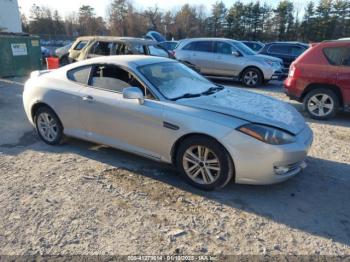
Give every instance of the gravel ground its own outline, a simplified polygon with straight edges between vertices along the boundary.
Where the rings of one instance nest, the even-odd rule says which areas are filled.
[[[230,184],[220,191],[210,192],[199,191],[183,182],[171,166],[157,163],[114,149],[69,138],[64,145],[56,147],[49,146],[41,142],[25,118],[21,102],[22,85],[0,82],[0,255],[42,254],[55,255],[91,255],[142,254],[157,255],[161,254],[262,255],[350,255],[350,114],[341,114],[334,120],[323,122],[307,120],[314,131],[315,138],[308,160],[308,168],[291,180],[280,184],[268,186],[251,186]],[[280,83],[274,83],[268,86],[251,90],[263,93],[288,101],[281,91]],[[227,85],[237,85],[231,82],[222,82]],[[300,110],[300,104],[291,103]]]

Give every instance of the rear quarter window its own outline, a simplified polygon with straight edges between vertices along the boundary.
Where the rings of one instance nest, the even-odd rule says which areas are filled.
[[[327,47],[323,49],[323,52],[325,56],[330,64],[339,66],[340,65],[349,65],[350,53],[350,47]]]
[[[75,82],[77,82],[85,85],[88,84],[89,76],[90,76],[91,66],[83,66],[85,67],[81,67],[73,69],[67,72],[67,78]]]

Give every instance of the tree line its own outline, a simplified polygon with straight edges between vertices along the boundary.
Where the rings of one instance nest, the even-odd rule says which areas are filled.
[[[247,3],[239,1],[234,2],[232,6],[225,6],[224,2],[218,1],[212,5],[209,10],[203,5],[193,5],[185,4],[178,10],[173,12],[160,10],[157,6],[139,11],[129,0],[112,0],[108,8],[108,16],[104,18],[96,15],[94,8],[88,5],[81,6],[79,10],[63,18],[57,11],[44,7],[33,5],[28,18],[22,13],[22,25],[24,31],[33,34],[66,35],[72,37],[84,35],[106,35],[142,37],[148,30],[155,30],[165,35],[167,39],[181,39],[191,37],[224,37],[242,40],[272,41],[276,40],[285,41],[302,41],[306,42],[340,38],[350,36],[350,0],[321,0],[316,4],[312,1],[307,4],[303,12],[291,0],[282,0],[275,6],[258,1]],[[301,18],[299,13],[304,13]]]

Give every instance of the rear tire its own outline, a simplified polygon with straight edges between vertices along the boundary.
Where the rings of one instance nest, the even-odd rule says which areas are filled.
[[[248,87],[256,87],[262,84],[264,80],[263,73],[262,75],[261,71],[255,68],[248,68],[244,70],[241,76],[241,80],[244,85]]]
[[[329,119],[335,116],[339,108],[339,99],[337,95],[331,90],[324,88],[318,88],[313,90],[306,95],[303,101],[305,111],[306,111],[311,118],[319,120],[324,120]]]
[[[182,142],[177,151],[176,162],[178,170],[179,170],[188,183],[200,189],[207,190],[212,190],[224,187],[232,178],[234,174],[234,169],[232,161],[227,151],[223,146],[213,139],[202,136],[195,136],[187,139]]]
[[[63,139],[63,127],[61,122],[58,117],[53,110],[48,107],[44,106],[38,109],[35,114],[34,119],[35,124],[37,132],[40,138],[46,143],[50,145],[55,145],[60,144]]]

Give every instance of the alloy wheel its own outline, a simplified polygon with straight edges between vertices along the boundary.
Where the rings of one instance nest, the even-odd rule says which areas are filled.
[[[326,94],[316,94],[310,98],[307,105],[310,113],[316,115],[314,116],[322,117],[326,116],[332,113],[333,110],[335,105],[332,97]]]
[[[251,86],[255,86],[258,82],[259,77],[257,72],[251,71],[247,71],[244,75],[243,80],[246,85]]]
[[[53,142],[57,137],[59,133],[59,131],[57,123],[55,119],[49,114],[45,112],[42,112],[38,117],[37,122],[38,130],[43,138],[49,142]]]
[[[220,163],[219,159],[213,151],[208,148],[204,146],[199,145],[195,145],[188,148],[183,156],[183,164],[184,170],[190,179],[197,183],[205,185],[211,184],[217,180],[221,172]]]

